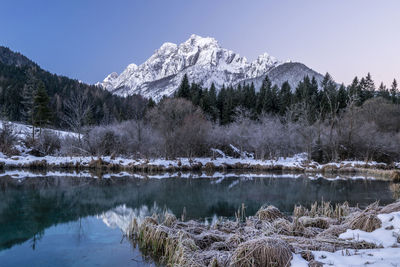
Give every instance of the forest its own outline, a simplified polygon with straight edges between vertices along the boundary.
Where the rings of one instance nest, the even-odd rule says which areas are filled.
[[[16,53],[5,47],[0,46],[0,114],[1,118],[11,121],[17,121],[32,124],[44,124],[56,128],[67,129],[71,127],[66,120],[65,114],[71,111],[71,105],[72,99],[84,99],[85,105],[89,106],[90,108],[85,115],[85,124],[90,125],[108,124],[112,122],[127,120],[132,118],[131,108],[135,105],[135,101],[142,101],[140,96],[133,96],[125,98],[115,96],[108,92],[94,85],[89,85],[67,77],[56,75],[42,69],[35,63],[19,53]],[[36,114],[40,106],[41,113],[38,118],[33,118],[29,113]]]
[[[267,76],[261,89],[257,92],[252,85],[239,86],[238,88],[224,88],[218,92],[214,88],[204,89],[195,84],[190,84],[185,77],[174,97],[164,99],[152,107],[143,105],[141,110],[137,109],[137,119],[114,124],[92,127],[85,136],[86,151],[93,155],[108,155],[112,154],[135,155],[139,157],[166,157],[164,158],[210,156],[211,148],[217,148],[229,153],[231,144],[259,159],[264,159],[291,155],[302,152],[307,152],[310,158],[319,162],[325,162],[349,159],[374,160],[391,163],[399,160],[400,134],[400,113],[399,98],[396,80],[390,89],[380,86],[380,90],[375,90],[370,74],[359,80],[356,77],[350,86],[337,86],[327,73],[320,89],[313,78],[306,77],[298,85],[294,92],[284,83],[281,88],[271,86]]]
[[[241,84],[236,87],[224,87],[218,90],[212,84],[210,88],[202,88],[199,84],[191,83],[185,75],[175,94],[158,102],[136,95],[125,98],[115,96],[99,87],[49,73],[25,57],[3,48],[0,54],[0,119],[33,125],[32,131],[25,133],[23,140],[19,140],[11,125],[4,124],[0,132],[0,151],[7,155],[18,154],[17,144],[22,143],[34,155],[91,155],[95,156],[114,155],[139,158],[160,157],[168,158],[185,157],[203,157],[212,155],[211,149],[218,149],[232,155],[232,145],[258,159],[268,159],[281,156],[291,156],[297,153],[308,152],[309,158],[322,163],[347,159],[374,160],[389,163],[400,160],[400,95],[396,79],[388,88],[382,82],[377,89],[370,74],[360,79],[356,77],[349,86],[337,84],[328,73],[320,84],[312,77],[305,77],[294,89],[286,82],[280,86],[272,84],[267,75],[259,89],[252,84]],[[47,128],[68,130],[77,133],[76,137],[63,137],[46,130]]]

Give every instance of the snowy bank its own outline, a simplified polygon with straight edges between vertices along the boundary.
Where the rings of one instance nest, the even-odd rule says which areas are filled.
[[[274,206],[262,207],[255,216],[243,218],[243,210],[238,210],[236,221],[220,219],[214,220],[212,224],[193,221],[178,220],[170,211],[151,215],[140,216],[136,213],[129,217],[132,221],[128,228],[127,233],[129,237],[151,256],[171,265],[210,266],[365,266],[396,266],[400,261],[400,202],[396,202],[385,207],[379,207],[376,202],[363,210],[349,207],[346,203],[334,206],[325,202],[313,205],[310,210],[300,206],[295,207],[293,216],[284,215]],[[365,226],[373,216],[378,218],[373,225]],[[360,225],[362,229],[357,229],[354,225]]]
[[[278,171],[300,173],[311,173],[315,179],[319,178],[318,173],[324,174],[342,174],[336,179],[340,179],[343,174],[354,174],[359,173],[371,177],[379,177],[388,178],[400,176],[398,171],[391,169],[386,169],[390,167],[384,163],[353,161],[345,161],[336,163],[320,164],[316,162],[308,160],[305,153],[298,154],[291,157],[280,157],[275,159],[265,160],[259,160],[251,158],[234,158],[225,156],[217,158],[178,158],[173,160],[161,159],[134,159],[119,157],[64,157],[50,156],[38,157],[22,153],[18,156],[8,157],[0,152],[0,168],[5,170],[22,169],[27,169],[56,171],[60,172],[64,170],[81,172],[87,170],[101,170],[106,172],[137,173],[139,172],[153,174],[154,178],[170,177],[171,173],[175,173],[179,176],[190,176],[190,174],[183,174],[180,172],[190,171],[205,172],[207,177],[212,176],[212,172],[225,172],[231,170],[239,170],[256,172],[263,171]],[[156,174],[169,171],[169,174]]]

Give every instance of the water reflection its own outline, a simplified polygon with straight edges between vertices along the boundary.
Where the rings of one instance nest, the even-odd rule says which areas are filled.
[[[75,241],[84,240],[91,226],[87,222],[81,223],[84,218],[93,217],[89,222],[96,224],[93,220],[99,221],[105,226],[117,230],[121,239],[121,232],[126,230],[133,216],[142,217],[167,209],[179,218],[185,208],[187,219],[202,219],[217,216],[232,217],[236,209],[244,202],[247,208],[246,215],[253,215],[260,206],[266,203],[273,204],[283,211],[292,212],[294,204],[309,205],[317,200],[331,201],[335,203],[347,201],[352,205],[364,206],[378,199],[383,205],[394,201],[389,182],[369,180],[335,180],[331,181],[324,179],[310,180],[305,177],[295,178],[265,178],[246,176],[209,179],[186,179],[180,178],[158,179],[140,179],[128,177],[105,179],[97,179],[73,177],[52,177],[17,179],[8,177],[0,177],[0,251],[19,244],[28,245],[34,250],[41,241],[46,230],[61,224],[73,222]]]

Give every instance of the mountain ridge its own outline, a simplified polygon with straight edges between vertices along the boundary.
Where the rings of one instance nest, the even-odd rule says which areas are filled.
[[[22,54],[21,53],[12,51],[10,48],[4,46],[0,46],[0,63],[2,63],[8,66],[24,67],[25,66],[32,67],[37,66],[37,64]]]
[[[213,82],[217,90],[225,86],[235,86],[241,83],[248,83],[252,81],[259,86],[268,73],[272,72],[274,76],[271,80],[273,84],[281,85],[287,79],[293,88],[307,75],[316,77],[318,82],[322,81],[323,76],[301,63],[285,62],[280,61],[266,53],[261,54],[253,61],[249,62],[247,58],[220,46],[217,40],[211,37],[203,37],[193,34],[188,40],[178,45],[167,42],[162,44],[160,48],[141,65],[131,64],[119,75],[115,72],[110,74],[98,85],[114,94],[126,97],[133,94],[137,94],[158,100],[165,96],[171,96],[177,89],[185,73],[190,81],[198,84],[203,87],[209,88]]]

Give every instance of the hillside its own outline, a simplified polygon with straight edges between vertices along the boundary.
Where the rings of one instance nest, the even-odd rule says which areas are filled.
[[[16,53],[5,47],[0,46],[0,115],[5,119],[12,121],[25,121],[24,114],[24,107],[23,90],[30,84],[36,86],[39,81],[43,82],[47,93],[50,99],[49,105],[52,116],[50,124],[57,127],[67,127],[63,122],[63,118],[66,110],[66,103],[72,99],[75,95],[83,95],[88,102],[90,109],[86,119],[87,124],[98,124],[129,119],[131,115],[132,97],[141,102],[141,97],[135,96],[128,98],[124,98],[113,95],[109,92],[97,87],[93,85],[89,85],[67,77],[53,74],[43,69],[23,55]]]

